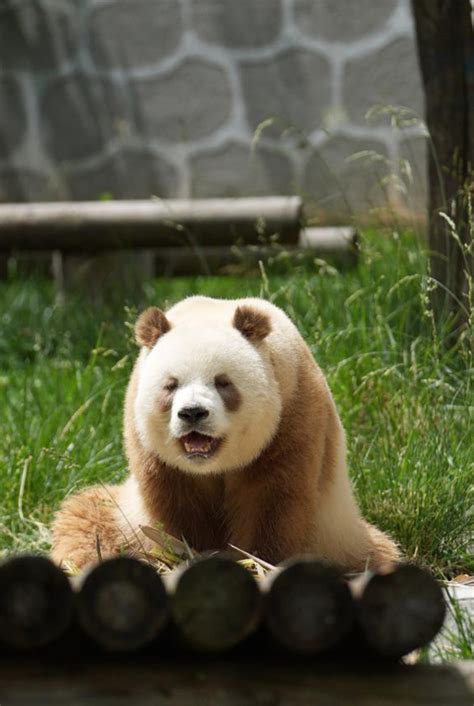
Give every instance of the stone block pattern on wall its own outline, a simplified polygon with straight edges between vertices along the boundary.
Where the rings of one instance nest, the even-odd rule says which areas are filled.
[[[421,211],[426,199],[425,169],[426,151],[419,125],[410,118],[423,115],[423,100],[409,0],[140,0],[10,0],[0,5],[0,201],[117,198],[234,196],[299,193],[322,215],[337,221],[387,205]],[[396,130],[389,124],[397,105],[411,110]],[[406,195],[389,176],[391,172],[407,183]],[[381,107],[378,115],[366,116],[377,103]]]
[[[323,212],[335,215],[342,213],[357,214],[359,203],[363,203],[369,212],[384,205],[388,199],[384,182],[386,155],[379,142],[338,136],[332,138],[319,149],[314,150],[307,163],[304,178],[304,193],[313,198],[318,209]],[[331,166],[335,164],[341,165],[336,173]]]
[[[27,122],[24,103],[22,99],[20,83],[12,77],[5,76],[0,78],[0,158],[9,158],[14,152],[18,145],[21,141],[26,130]]]
[[[397,7],[397,0],[345,0],[295,0],[294,9],[296,23],[301,32],[315,38],[335,42],[350,43],[357,39],[376,33],[389,19]]]
[[[229,142],[222,147],[196,156],[191,160],[192,190],[193,195],[199,198],[209,198],[218,194],[223,197],[255,196],[272,194],[279,195],[287,194],[291,189],[292,168],[290,160],[282,151],[259,146],[253,151],[248,143]]]
[[[225,70],[217,64],[189,58],[166,75],[137,81],[134,86],[135,94],[142,111],[142,119],[150,137],[170,143],[188,143],[203,137],[211,135],[228,121],[232,108],[232,94]]]
[[[285,129],[292,126],[308,135],[323,124],[324,111],[331,101],[331,87],[330,64],[323,55],[313,50],[295,49],[291,48],[265,60],[242,61],[240,66],[245,106],[250,130],[255,131],[261,123],[270,118],[275,119],[270,133],[277,137]]]
[[[116,0],[116,2],[93,8],[88,18],[88,34],[87,38],[90,52],[95,65],[100,68],[115,68],[120,70],[155,64],[176,51],[182,36],[182,18],[179,3],[174,0]]]
[[[73,59],[78,49],[79,39],[77,28],[67,0],[62,3],[56,3],[54,9],[46,3],[35,0],[26,0],[22,2],[11,0],[4,0],[0,5],[0,36],[1,66],[2,70],[16,70],[21,69],[33,72],[50,71],[61,71],[64,65]]]
[[[390,105],[410,107],[418,115],[422,115],[423,109],[422,91],[420,85],[420,79],[414,68],[417,64],[416,49],[412,40],[406,37],[396,39],[367,56],[352,59],[348,62],[344,76],[344,93],[343,100],[349,117],[357,124],[362,126],[367,123],[365,116],[369,107],[379,104],[385,106]]]
[[[192,21],[192,29],[203,41],[230,48],[258,48],[273,43],[279,35],[282,29],[282,5],[281,0],[237,0],[195,0],[191,3]]]

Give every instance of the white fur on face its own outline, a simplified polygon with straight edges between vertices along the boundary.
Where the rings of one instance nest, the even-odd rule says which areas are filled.
[[[281,410],[280,394],[271,363],[263,350],[259,350],[230,325],[222,325],[217,328],[178,325],[160,339],[150,352],[143,350],[140,356],[138,384],[134,407],[137,429],[144,447],[156,453],[169,465],[187,471],[198,473],[216,473],[245,466],[258,456],[275,434],[279,422]],[[210,413],[194,427],[201,433],[223,440],[216,452],[208,458],[188,458],[179,439],[191,430],[188,424],[177,415],[185,407],[201,407]],[[228,411],[215,385],[215,377],[226,375],[239,392],[241,402],[236,411]],[[170,394],[165,387],[173,380],[177,380],[177,389]],[[164,402],[168,397],[169,401],[168,410]]]

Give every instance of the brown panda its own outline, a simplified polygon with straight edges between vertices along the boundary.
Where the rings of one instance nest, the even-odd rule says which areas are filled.
[[[135,331],[141,350],[129,383],[125,402],[124,431],[130,474],[121,486],[95,486],[67,499],[56,515],[53,530],[53,557],[57,562],[68,560],[80,567],[97,559],[97,539],[104,557],[137,548],[146,541],[138,526],[158,523],[170,534],[183,538],[197,550],[226,548],[230,543],[274,564],[295,554],[309,553],[346,571],[357,571],[399,559],[397,547],[389,537],[362,519],[347,475],[344,431],[325,378],[296,327],[279,308],[261,299],[218,300],[196,295],[179,302],[166,313],[156,308],[147,309],[137,320]]]

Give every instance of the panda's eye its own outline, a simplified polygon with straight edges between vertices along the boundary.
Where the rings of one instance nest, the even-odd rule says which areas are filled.
[[[164,389],[169,392],[172,392],[176,390],[178,386],[178,381],[174,379],[169,381],[164,385]]]
[[[220,375],[215,377],[215,384],[216,388],[224,389],[230,386],[231,384],[230,380],[224,375]]]

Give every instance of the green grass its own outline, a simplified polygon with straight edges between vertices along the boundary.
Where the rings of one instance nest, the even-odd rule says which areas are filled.
[[[456,351],[444,351],[427,308],[426,259],[413,235],[366,233],[360,266],[344,273],[323,265],[290,265],[284,275],[282,262],[255,276],[158,280],[145,284],[141,304],[157,303],[163,305],[193,293],[232,297],[261,294],[285,309],[298,326],[328,378],[347,432],[350,473],[364,514],[399,540],[406,557],[431,568],[439,577],[474,572],[474,435],[470,433],[474,406],[472,360],[467,346]],[[120,304],[97,307],[72,294],[63,307],[56,306],[51,282],[13,279],[0,285],[0,498],[0,552],[48,549],[47,525],[63,496],[93,482],[119,481],[127,473],[121,439],[123,395],[135,353],[130,327],[138,311],[126,292]]]
[[[463,607],[461,601],[456,600],[453,596],[448,596],[447,603],[449,612],[451,619],[438,638],[430,647],[423,649],[422,660],[426,662],[447,662],[455,660],[474,660],[474,618],[467,608]]]

